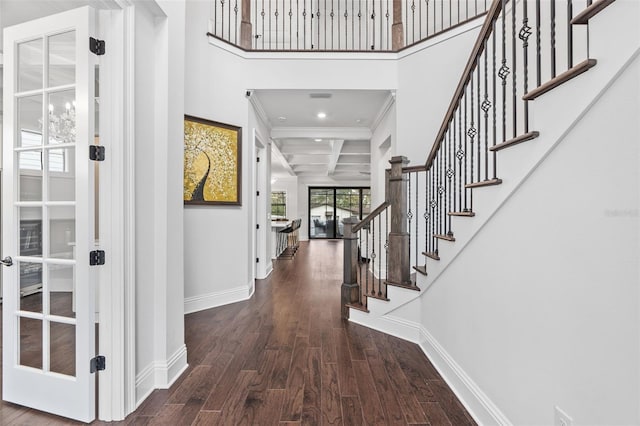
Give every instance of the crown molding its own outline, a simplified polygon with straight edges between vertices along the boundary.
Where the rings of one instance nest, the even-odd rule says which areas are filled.
[[[293,127],[291,128],[283,127],[272,128],[270,135],[272,139],[295,139],[316,138],[340,140],[369,140],[372,136],[371,130],[367,127],[334,127],[330,128],[320,127]]]
[[[373,121],[371,127],[371,129],[372,135],[385,117],[391,108],[395,103],[396,94],[395,90],[391,90],[388,95],[378,113]]]
[[[250,90],[249,91],[251,93],[248,98],[256,113],[259,119],[265,123],[270,130],[273,126],[268,117],[258,97],[254,91]]]

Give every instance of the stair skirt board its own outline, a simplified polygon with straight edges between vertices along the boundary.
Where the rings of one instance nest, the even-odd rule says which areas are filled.
[[[432,335],[420,324],[392,316],[374,317],[368,314],[359,315],[352,312],[350,321],[358,324],[417,344],[425,355],[470,414],[478,424],[488,424],[511,425],[512,423],[446,351]]]

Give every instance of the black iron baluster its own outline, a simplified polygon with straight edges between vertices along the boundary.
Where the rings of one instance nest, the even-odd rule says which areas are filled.
[[[573,9],[572,0],[567,0],[567,54],[568,68],[566,69],[571,69],[573,66],[573,25],[570,23],[573,18]]]
[[[358,16],[359,30],[359,50],[362,50],[362,36],[361,19],[362,15],[361,4],[361,0],[358,0],[359,8]]]
[[[385,250],[386,258],[385,271],[386,269],[385,278],[385,282],[388,277],[389,253],[389,210],[388,208],[384,210],[385,218]],[[385,300],[387,297],[387,286],[385,283],[385,290],[384,294]]]
[[[456,153],[456,157],[458,160],[458,211],[465,211],[466,209],[462,202],[463,198],[463,193],[465,190],[463,186],[463,162],[465,155],[462,145],[461,122],[461,116],[462,112],[461,103],[459,102],[457,106],[458,113],[457,122],[457,128],[456,137],[458,145],[458,149]]]
[[[409,233],[410,233],[413,214],[411,208],[411,173],[408,173],[407,176],[408,183],[407,212],[408,225],[407,229]],[[409,236],[408,241],[408,251],[410,257],[411,249],[411,236]],[[404,180],[404,175],[403,178]]]
[[[318,1],[317,11],[316,15],[318,20],[317,25],[317,38],[318,50],[322,49],[321,48],[321,40],[320,36],[321,28],[321,20],[320,5],[320,1]],[[325,41],[325,49],[326,47],[326,39]],[[325,26],[326,24],[326,18],[325,20]],[[325,30],[326,32],[326,27]]]
[[[512,20],[511,24],[512,28],[512,37],[511,41],[512,45],[512,106],[513,109],[512,114],[512,137],[514,138],[518,136],[517,129],[517,81],[516,76],[517,72],[516,61],[517,57],[516,34],[516,7],[515,2],[512,6],[511,11]]]
[[[307,14],[306,7],[306,0],[303,0],[303,10],[302,14],[303,20],[303,49],[307,49],[306,36],[306,18]]]
[[[338,46],[337,47],[339,51],[340,49],[340,37],[341,33],[340,22],[340,0],[336,0],[338,1],[337,6],[337,20],[336,18],[338,30],[337,33],[337,42]]]
[[[467,131],[467,133],[470,139],[470,181],[472,182],[476,182],[474,179],[474,167],[475,163],[474,154],[474,148],[475,136],[477,135],[477,131],[475,127],[475,112],[474,105],[475,107],[474,94],[474,75],[475,74],[471,73],[469,86],[470,92],[470,126]],[[473,191],[470,192],[470,198],[473,194]]]
[[[551,39],[550,37],[551,43],[551,78],[556,78],[556,49],[555,18],[556,12],[555,5],[555,1],[550,1],[551,13]]]
[[[314,47],[313,36],[313,23],[314,15],[313,10],[314,12],[313,5],[313,0],[310,0],[310,15],[311,13],[310,20],[310,39],[311,49],[312,51]]]
[[[528,39],[531,34],[531,28],[528,24],[528,13],[527,0],[523,0],[523,25],[519,33],[519,37],[523,43],[523,75],[524,85],[523,89],[525,95],[528,91],[528,80],[529,76],[528,71]],[[528,101],[524,100],[524,134],[528,133],[529,129],[528,104]]]
[[[390,51],[390,42],[389,44],[390,39],[389,35],[390,31],[389,18],[390,18],[389,7],[389,0],[386,0],[386,15],[385,13],[386,21],[386,49]]]
[[[452,0],[447,1],[449,8],[449,27],[453,26],[452,25]]]
[[[231,5],[231,1],[229,1],[228,8],[228,22],[227,20],[228,26],[227,24],[228,30],[228,34],[226,40],[231,41],[231,24],[232,20],[231,19],[231,12],[232,10]]]
[[[446,182],[444,172],[444,151],[441,145],[439,152],[439,179],[440,183],[439,192],[439,220],[440,224],[439,234],[444,235],[446,232],[446,201],[443,201],[446,191]]]
[[[369,293],[369,267],[368,265],[370,261],[369,248],[369,240],[370,236],[369,229],[370,224],[367,224],[367,232],[365,242],[365,252],[366,254],[364,268],[365,278],[366,282],[365,287],[365,294],[368,295]],[[365,297],[365,301],[367,300]]]
[[[502,110],[503,115],[502,120],[502,141],[507,141],[506,124],[506,101],[507,97],[506,90],[506,80],[510,71],[506,64],[507,63],[506,54],[506,13],[503,13],[502,20],[502,64],[498,74],[502,81]],[[506,0],[502,0],[502,9],[504,12],[506,5]]]
[[[496,78],[497,80],[496,61],[496,22],[494,21],[492,25],[492,60],[493,64],[492,77],[493,82],[492,87],[492,132],[493,146],[497,145],[497,114],[496,109],[497,101]],[[493,179],[497,179],[497,156],[496,151],[492,151],[493,175]]]
[[[286,28],[286,19],[285,15],[286,11],[286,0],[283,0],[282,3],[282,31],[282,49],[280,50],[285,50],[286,48],[285,44]]]
[[[237,0],[236,0],[234,6],[234,16],[235,20],[234,37],[234,42],[237,46],[238,28],[238,5]]]
[[[327,50],[327,1],[325,0],[324,3],[324,9],[323,13],[324,17],[324,27],[323,31],[324,37],[324,49]]]
[[[334,48],[334,18],[335,16],[333,4],[333,0],[331,2],[331,10],[330,14],[331,20],[331,50],[335,49]]]
[[[375,295],[375,258],[376,260],[375,245],[376,238],[375,231],[375,218],[370,222],[372,229],[372,236],[371,241],[372,245],[371,260],[371,276],[372,280],[371,291],[371,295]]]
[[[446,140],[447,142],[445,146],[445,160],[447,163],[446,175],[447,179],[447,203],[448,207],[447,216],[444,217],[448,219],[447,235],[452,236],[453,234],[451,226],[451,217],[448,213],[452,211],[452,192],[452,178],[454,174],[453,170],[451,166],[451,159],[452,155],[447,151],[450,151],[451,143],[451,122],[449,126],[446,133]]]
[[[425,220],[425,253],[429,253],[429,240],[428,236],[429,226],[429,197],[430,193],[429,191],[430,187],[429,182],[430,168],[425,171],[425,204],[424,206],[425,210],[423,216]],[[425,265],[426,267],[426,262]]]
[[[415,212],[416,216],[415,225],[415,265],[418,266],[419,264],[418,260],[419,246],[418,242],[419,228],[418,212],[419,212],[418,202],[419,198],[419,183],[418,179],[419,175],[419,172],[415,172]]]
[[[464,130],[464,134],[460,136],[464,138],[464,149],[465,153],[464,170],[464,211],[470,211],[468,208],[468,194],[469,190],[465,187],[469,183],[468,168],[468,162],[466,153],[468,153],[469,149],[467,129],[468,117],[468,101],[466,88],[463,95],[464,97],[464,126],[460,128]]]
[[[378,276],[378,297],[382,297],[382,268],[381,270],[382,261],[380,260],[379,259],[378,266],[379,271]],[[378,215],[378,226],[380,237],[379,235],[378,242],[378,253],[381,254],[382,252],[381,248],[382,244],[381,245],[382,238],[381,215]]]
[[[371,25],[372,29],[372,39],[371,50],[374,50],[375,44],[375,4],[376,0],[373,0],[372,3]]]
[[[477,106],[476,110],[477,114],[477,127],[476,132],[477,138],[476,142],[477,156],[477,181],[480,182],[481,180],[481,139],[482,132],[481,111],[481,67],[479,61],[476,63],[477,75],[476,79],[477,95]]]
[[[412,18],[412,43],[415,42],[415,0],[412,0],[411,8]]]
[[[536,71],[537,75],[536,79],[537,83],[536,87],[539,87],[541,84],[541,7],[540,0],[536,0],[535,6],[536,10]]]
[[[358,267],[357,270],[357,281],[359,285],[359,302],[362,306],[362,296],[364,283],[362,275],[362,268],[363,262],[362,249],[363,245],[362,242],[362,238],[363,230],[358,231],[358,239],[357,262]]]
[[[422,40],[422,2],[419,0],[418,1],[418,12],[419,10],[418,16],[419,36],[419,40]]]
[[[457,0],[457,21],[459,24],[460,20],[460,0]]]
[[[221,8],[221,36],[224,40],[224,21],[225,23],[224,14],[224,4],[225,0],[220,0]]]
[[[484,168],[485,174],[484,179],[487,180],[489,179],[488,175],[489,165],[489,152],[488,147],[489,133],[488,112],[491,107],[491,102],[489,101],[488,82],[488,52],[487,41],[485,40],[483,49],[484,61],[484,94],[485,92],[484,100],[481,107],[484,112],[484,159]]]
[[[289,9],[289,14],[288,12],[289,20],[289,49],[292,50],[292,18],[293,14],[292,9],[292,0],[290,0]]]
[[[213,27],[213,32],[216,36],[217,34],[217,9],[218,11],[217,1],[214,0],[213,5],[214,18]]]
[[[348,49],[348,16],[349,18],[348,9],[348,3],[349,2],[345,1],[345,7],[344,14],[345,22],[344,26],[345,32],[344,30],[345,38],[345,49]]]

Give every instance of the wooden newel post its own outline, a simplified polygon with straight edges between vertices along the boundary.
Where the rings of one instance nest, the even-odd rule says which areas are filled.
[[[402,16],[402,0],[393,0],[393,14],[392,37],[392,49],[396,51],[404,47],[404,34]]]
[[[246,50],[250,50],[252,46],[252,34],[251,11],[251,0],[242,0],[241,9],[241,16],[240,39],[240,46]]]
[[[343,220],[344,227],[343,232],[343,240],[344,254],[343,261],[344,265],[343,272],[343,282],[341,288],[341,306],[342,318],[349,319],[349,310],[346,305],[352,303],[358,303],[360,289],[357,280],[357,270],[358,266],[357,251],[357,236],[352,231],[352,227],[359,222],[354,216]]]
[[[403,156],[397,156],[390,159],[391,167],[391,174],[389,180],[389,188],[388,201],[391,205],[391,211],[389,241],[388,281],[392,283],[407,285],[411,285],[410,276],[409,240],[410,236],[407,230],[407,176],[402,172],[402,168],[409,163],[408,159]]]

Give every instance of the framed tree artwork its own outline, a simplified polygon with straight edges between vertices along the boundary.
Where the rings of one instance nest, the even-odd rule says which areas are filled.
[[[241,205],[241,127],[212,121],[196,117],[185,115],[184,124],[184,174],[183,195],[184,205]]]

